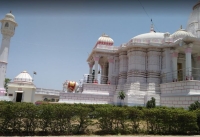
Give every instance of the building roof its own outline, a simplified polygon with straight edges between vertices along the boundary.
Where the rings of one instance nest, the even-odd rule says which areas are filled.
[[[164,34],[166,33],[155,32],[152,24],[151,27],[151,28],[149,33],[146,33],[138,35],[134,37],[130,40],[128,44],[132,43],[139,44],[162,44],[164,38]]]
[[[199,19],[200,13],[199,14],[200,4],[200,0],[198,3],[193,6],[193,9],[189,17],[187,27],[187,31],[192,33],[194,35],[198,37],[199,37],[200,37],[200,36],[198,36],[197,31],[199,31],[200,25],[199,27],[200,17]]]
[[[133,38],[134,39],[153,39],[151,38],[163,39],[164,37],[164,33],[162,33],[156,32],[158,33],[154,32],[151,32],[147,33],[141,34]]]
[[[175,41],[181,38],[190,37],[195,37],[192,33],[188,32],[184,29],[182,29],[182,26],[180,29],[171,35],[171,36],[174,40]]]
[[[154,38],[159,39],[163,39],[164,37],[164,33],[156,32],[155,33],[153,25],[151,25],[150,32],[148,33],[141,34],[137,36],[136,36],[133,38],[131,39],[156,39]]]
[[[1,22],[5,20],[5,21],[9,21],[13,22],[17,25],[16,21],[15,20],[15,16],[10,12],[11,13],[7,13],[3,19],[2,18]]]
[[[97,44],[105,45],[112,46],[114,43],[113,39],[108,36],[109,35],[104,34],[100,37],[99,38],[97,42]]]
[[[21,83],[32,83],[33,81],[32,77],[30,75],[27,71],[24,71],[22,72],[14,78],[14,82]]]

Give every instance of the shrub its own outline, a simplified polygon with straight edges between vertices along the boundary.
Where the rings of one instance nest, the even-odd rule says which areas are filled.
[[[156,104],[156,101],[154,97],[152,97],[151,100],[148,101],[146,105],[147,108],[155,108]]]
[[[195,103],[190,104],[189,109],[191,111],[195,110],[200,109],[200,103],[197,101],[193,102]]]
[[[133,134],[137,133],[160,134],[193,134],[199,131],[200,121],[200,110],[190,111],[182,109],[175,108],[159,107],[154,108],[138,107],[131,107],[125,106],[121,107],[109,105],[99,105],[71,104],[42,104],[38,106],[34,105],[30,103],[20,103],[4,102],[0,102],[0,135],[12,136],[13,135],[27,135],[65,135],[86,134],[90,130],[87,126],[93,126],[97,127],[96,132],[98,134]]]

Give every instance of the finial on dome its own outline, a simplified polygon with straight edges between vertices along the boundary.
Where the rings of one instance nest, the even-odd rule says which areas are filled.
[[[11,9],[10,12],[11,13],[12,13]]]
[[[103,37],[109,37],[107,34],[103,33],[102,36]]]
[[[152,23],[151,26],[150,32],[155,32],[154,29],[154,27]]]
[[[150,32],[155,32],[154,29],[153,22],[151,18],[151,25]]]
[[[181,24],[180,29],[182,29],[182,25]]]

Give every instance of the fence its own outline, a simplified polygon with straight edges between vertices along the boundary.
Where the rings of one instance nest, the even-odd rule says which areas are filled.
[[[118,78],[116,76],[112,76],[112,77],[111,81],[108,80],[108,76],[102,75],[98,75],[97,77],[97,81],[95,80],[95,76],[91,74],[85,74],[83,79],[83,83],[90,83],[105,84],[112,84],[116,85],[118,82]]]
[[[160,74],[160,77],[161,83],[175,82],[179,81],[192,80],[200,80],[200,68],[193,68],[189,69],[181,69],[174,71],[166,73]],[[112,84],[117,85],[118,83],[118,78],[117,76],[113,76],[111,80],[111,81],[108,81],[108,76],[100,75],[98,75],[97,78],[97,83],[100,84],[108,84],[110,82],[111,85]],[[95,83],[95,76],[91,74],[85,74],[83,79],[82,83]]]
[[[60,90],[49,89],[37,88],[35,94],[39,94],[48,95],[52,95],[59,96],[60,92],[63,92]]]
[[[161,77],[162,83],[175,82],[179,81],[192,80],[200,80],[200,68],[192,68],[190,69],[182,69],[175,71],[161,74]]]

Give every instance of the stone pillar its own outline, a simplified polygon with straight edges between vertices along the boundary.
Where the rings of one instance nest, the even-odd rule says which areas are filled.
[[[160,82],[160,74],[161,70],[160,65],[161,67],[160,63],[161,49],[153,48],[149,48],[147,51],[147,56],[148,56],[147,60],[146,64],[147,62],[147,84],[149,84],[149,86],[152,85],[159,86]]]
[[[87,83],[93,83],[92,78],[93,80],[92,72],[93,68],[92,70],[94,63],[90,62],[88,62],[89,68],[89,75],[87,75]]]
[[[91,62],[88,63],[89,67],[89,74],[92,74],[92,69],[94,64]]]
[[[121,52],[119,54],[119,80],[118,84],[120,84],[121,85],[126,83],[127,79],[127,75],[128,63],[127,52],[125,51]]]
[[[200,69],[200,54],[198,54],[196,58],[196,68]]]
[[[118,76],[119,74],[119,57],[115,57],[115,61],[116,59],[115,64],[115,69],[114,67],[115,71],[115,76]]]
[[[112,80],[113,66],[114,61],[113,57],[108,57],[109,68],[108,73],[108,81],[111,83],[109,84],[113,83]]]
[[[188,44],[190,45],[186,46],[185,50],[186,64],[185,68],[187,68],[185,70],[186,80],[192,80],[192,62],[191,58],[192,60],[191,56],[192,48],[193,44]]]
[[[176,82],[178,80],[177,77],[177,65],[178,51],[177,50],[173,50],[172,53],[172,70],[173,74],[172,72],[173,81]]]
[[[99,60],[99,56],[94,56],[93,58],[95,62],[95,80],[99,79],[98,78],[98,66]]]
[[[163,78],[163,82],[172,82],[172,77],[169,76],[172,71],[171,60],[172,60],[170,50],[170,48],[165,48],[163,53],[162,64],[162,68],[163,72],[165,75],[164,76],[166,77]]]
[[[196,59],[196,68],[197,68],[196,72],[197,78],[194,80],[200,80],[200,55],[199,53]]]

